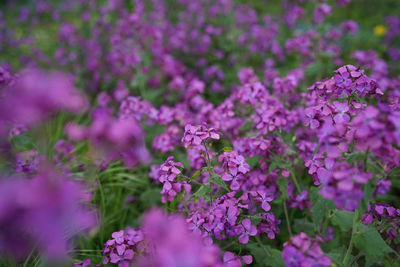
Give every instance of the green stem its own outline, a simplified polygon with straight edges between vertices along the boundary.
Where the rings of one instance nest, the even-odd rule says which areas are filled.
[[[346,266],[348,265],[350,258],[353,247],[353,241],[356,231],[356,227],[358,220],[358,210],[355,210],[353,219],[352,232],[350,241],[349,246],[346,252],[345,257],[343,261],[343,265]]]
[[[284,200],[283,203],[284,211],[287,225],[288,229],[288,230],[290,237],[292,237],[292,233],[290,224],[289,219],[287,208],[286,204],[286,200]]]
[[[299,184],[294,174],[294,173],[293,169],[291,172],[291,176],[298,191],[300,193],[302,192]]]
[[[211,179],[214,175],[214,172],[211,163],[210,157],[208,151],[207,143],[203,142],[204,148],[205,146],[206,162],[209,175],[209,180],[208,184],[210,185],[211,188]],[[213,200],[213,193],[211,189],[210,194],[210,207]]]
[[[330,217],[329,219],[330,210],[328,209],[325,216],[326,217],[323,225],[322,231],[322,235],[325,236],[326,236],[327,231],[328,229],[329,221]]]
[[[261,241],[259,237],[259,236],[256,235],[255,238],[257,242],[259,245],[267,255],[267,256],[271,256],[271,255],[265,247],[263,243]]]
[[[365,154],[364,163],[363,169],[365,173],[367,170],[367,164],[369,152],[369,149],[370,151],[369,146]]]

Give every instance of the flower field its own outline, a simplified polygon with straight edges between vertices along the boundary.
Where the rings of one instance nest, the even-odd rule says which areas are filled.
[[[198,267],[279,266],[300,267],[400,266],[400,0],[107,0],[2,0],[0,4],[0,266],[39,266]]]

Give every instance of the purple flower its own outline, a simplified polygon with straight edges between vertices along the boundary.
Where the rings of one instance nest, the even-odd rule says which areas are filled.
[[[6,121],[16,122],[29,126],[42,122],[55,112],[60,111],[66,111],[74,113],[84,111],[87,105],[86,99],[83,94],[79,93],[75,87],[70,76],[64,73],[57,72],[53,73],[47,73],[43,71],[30,69],[22,72],[20,76],[15,83],[6,88],[0,101],[0,120],[3,126]]]
[[[332,9],[328,4],[321,4],[314,9],[314,14],[313,12],[314,18],[314,22],[318,24],[324,21],[325,17],[325,16],[330,14]]]
[[[182,163],[173,161],[174,156],[171,156],[161,165],[158,171],[158,175],[157,179],[163,184],[163,188],[161,192],[162,196],[162,202],[171,201],[175,198],[176,195],[184,189],[188,194],[191,190],[191,186],[185,181],[177,181],[176,179],[181,173],[181,168],[183,169],[184,167]]]
[[[239,242],[243,244],[247,244],[249,240],[249,236],[255,236],[257,233],[257,227],[253,225],[251,225],[251,221],[249,219],[245,219],[242,221],[242,225],[237,226],[236,229],[236,234],[239,235]]]
[[[334,76],[334,80],[337,86],[341,88],[347,88],[351,86],[353,82],[351,78],[349,73],[347,72],[339,72]]]
[[[253,260],[252,256],[250,255],[241,256],[241,257],[235,255],[231,252],[230,251],[226,251],[223,256],[223,266],[226,267],[240,267],[242,266],[242,262],[241,259],[247,264],[251,264]]]
[[[142,230],[129,228],[128,230],[123,230],[116,232],[112,233],[112,238],[105,243],[103,251],[104,259],[103,264],[107,264],[109,262],[114,263],[118,263],[118,266],[129,266],[133,261],[134,255],[136,250],[138,253],[142,253],[146,250],[143,245],[144,237]]]
[[[284,243],[284,247],[282,251],[282,256],[286,265],[290,267],[315,266],[330,266],[332,262],[329,257],[324,254],[319,245],[317,241],[322,241],[322,239],[318,237],[313,239],[306,234],[302,232],[298,235],[290,238],[290,240]]]
[[[337,101],[334,101],[333,104],[335,107],[337,112],[338,112],[334,117],[334,122],[338,124],[347,123],[350,121],[350,117],[346,112],[350,111],[348,106],[345,102],[341,103]]]
[[[258,226],[258,232],[261,233],[267,233],[268,238],[270,239],[274,239],[277,233],[278,235],[280,232],[278,225],[279,225],[281,221],[276,219],[274,214],[271,212],[268,213],[264,213],[258,214],[263,218]]]
[[[45,160],[45,158],[43,155],[39,155],[37,150],[31,150],[22,152],[16,154],[16,161],[14,166],[17,173],[23,172],[26,173],[31,173],[36,171],[40,168],[39,167],[40,162]]]
[[[264,191],[258,190],[257,192],[257,196],[258,195],[256,199],[261,202],[261,206],[264,211],[268,212],[271,208],[269,202],[273,201],[273,198],[266,195],[268,194]]]
[[[208,127],[204,125],[193,126],[189,124],[185,126],[185,132],[182,141],[184,143],[185,147],[192,146],[192,147],[196,147],[202,144],[202,142],[208,139],[220,140],[220,134],[213,128]]]
[[[204,266],[206,267],[217,266],[222,263],[219,258],[219,248],[214,245],[204,245],[200,237],[194,235],[189,232],[187,223],[181,216],[177,215],[168,216],[159,210],[154,210],[147,213],[144,217],[142,225],[143,225],[144,239],[151,244],[147,247],[149,251],[142,256],[138,258],[136,266],[158,266],[171,267],[180,265],[183,266]]]
[[[361,219],[363,224],[365,225],[369,225],[373,223],[373,215],[368,213],[364,213],[366,214],[363,214],[362,219]]]
[[[87,259],[85,259],[81,262],[76,262],[74,263],[74,267],[89,267],[91,265],[91,261],[88,257]]]
[[[55,173],[53,170],[47,169],[39,172],[34,176],[28,179],[19,177],[12,177],[2,179],[0,187],[0,225],[2,225],[0,232],[0,252],[14,256],[17,260],[27,256],[35,247],[42,254],[51,259],[56,260],[64,260],[68,258],[68,252],[71,240],[76,234],[88,231],[96,225],[95,213],[84,206],[83,201],[87,199],[87,195],[79,184]]]
[[[95,160],[105,161],[103,160],[114,161],[118,159],[122,159],[125,165],[129,167],[137,166],[140,163],[147,163],[150,161],[151,157],[144,144],[142,127],[136,121],[131,119],[127,120],[116,120],[109,114],[108,110],[102,109],[98,109],[93,114],[92,123],[87,127],[85,127],[72,123],[67,124],[65,130],[68,137],[74,141],[80,141],[86,139],[90,141],[94,150],[93,156]]]

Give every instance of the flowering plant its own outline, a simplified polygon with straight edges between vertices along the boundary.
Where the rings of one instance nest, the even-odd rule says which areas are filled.
[[[222,0],[174,1],[152,0],[62,0],[56,1],[34,0],[29,3],[8,0],[0,10],[0,266],[11,266],[139,266],[183,267],[292,266],[400,266],[400,171],[400,18],[395,11],[400,9],[397,1],[383,1],[377,5],[362,5],[350,0],[302,0],[266,1]]]

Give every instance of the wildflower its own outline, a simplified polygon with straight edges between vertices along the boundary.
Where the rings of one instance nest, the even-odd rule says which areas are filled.
[[[235,232],[236,230],[236,234],[240,235],[239,238],[239,242],[243,244],[244,244],[248,243],[249,239],[249,236],[255,236],[257,233],[257,227],[253,225],[251,225],[251,223],[249,219],[244,219],[242,222],[242,224],[236,227]]]
[[[192,146],[192,147],[196,147],[202,144],[202,142],[208,139],[218,140],[220,139],[220,135],[214,128],[208,127],[204,125],[193,126],[189,124],[185,126],[185,132],[182,141],[184,143],[185,147]]]
[[[302,232],[298,235],[293,237],[288,241],[284,243],[284,247],[282,252],[282,256],[286,265],[290,267],[311,266],[331,266],[331,259],[323,253],[318,243],[322,241],[322,239],[318,237],[313,239],[306,234]]]

